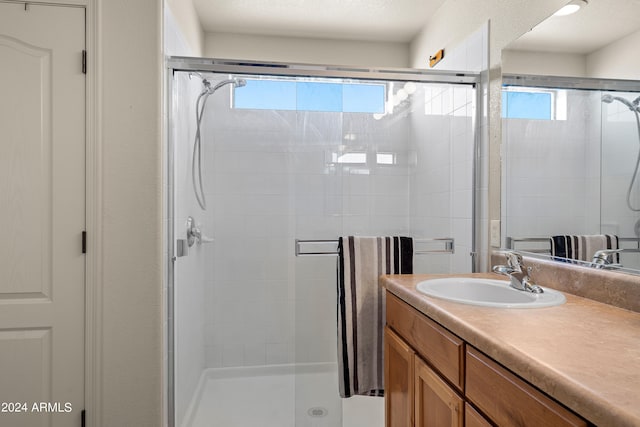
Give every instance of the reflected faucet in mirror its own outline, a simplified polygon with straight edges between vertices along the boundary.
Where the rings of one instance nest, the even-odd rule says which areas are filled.
[[[492,268],[493,272],[510,277],[510,286],[518,290],[533,293],[543,293],[543,289],[532,282],[529,276],[531,268],[524,268],[522,255],[513,251],[507,251],[502,253],[506,257],[507,265],[497,265]]]
[[[595,268],[604,269],[615,269],[620,268],[623,266],[619,263],[614,262],[614,255],[618,254],[624,250],[622,249],[605,249],[596,251],[592,259],[592,263]]]

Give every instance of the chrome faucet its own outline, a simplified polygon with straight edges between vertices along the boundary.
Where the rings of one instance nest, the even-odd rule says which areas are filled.
[[[623,249],[604,249],[596,251],[592,259],[593,267],[601,269],[610,269],[621,268],[622,265],[614,262],[613,256],[623,251]]]
[[[543,289],[532,282],[529,276],[532,267],[524,268],[522,255],[514,251],[508,251],[504,253],[507,261],[507,265],[497,265],[492,268],[493,272],[510,277],[510,286],[518,290],[534,293],[543,293]]]

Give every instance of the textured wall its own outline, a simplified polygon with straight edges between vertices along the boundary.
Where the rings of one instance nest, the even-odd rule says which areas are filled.
[[[219,58],[282,62],[339,65],[348,65],[366,67],[409,67],[409,43],[389,43],[341,40],[311,39],[287,37],[242,35],[217,33],[207,33],[205,37],[205,56]]]
[[[171,52],[166,53],[172,55],[193,56],[202,56],[204,48],[204,34],[195,8],[193,4],[192,0],[165,0],[165,6],[167,9],[167,13],[171,13],[173,17],[173,22],[188,46],[189,51],[171,53]]]
[[[99,343],[101,368],[101,426],[143,426],[156,427],[162,425],[162,306],[161,301],[163,265],[162,260],[161,134],[162,115],[163,59],[161,46],[162,16],[162,3],[154,0],[129,1],[110,0],[97,2],[97,34],[99,50],[97,59],[99,132],[101,143],[101,156],[97,167],[101,177],[102,230],[98,230],[102,253],[100,278],[102,335]]]

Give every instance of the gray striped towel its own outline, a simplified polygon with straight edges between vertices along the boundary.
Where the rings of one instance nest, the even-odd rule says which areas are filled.
[[[614,235],[558,235],[550,237],[551,245],[551,255],[554,257],[563,258],[586,261],[591,261],[596,251],[606,249],[619,249],[618,237]],[[617,255],[619,263],[619,255]]]
[[[378,282],[379,276],[385,274],[411,274],[413,269],[413,240],[408,237],[359,237],[350,236],[339,238],[338,259],[338,365],[340,397],[350,397],[354,395],[384,396],[383,332],[385,321],[385,306],[384,293]]]

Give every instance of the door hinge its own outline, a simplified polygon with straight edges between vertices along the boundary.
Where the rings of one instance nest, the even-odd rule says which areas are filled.
[[[85,74],[87,73],[87,52],[88,51],[84,50],[82,52],[82,73]]]
[[[86,231],[82,231],[82,253],[85,254],[86,254],[87,244],[87,233]]]
[[[85,420],[86,410],[83,409],[81,412],[81,427],[85,427]]]

